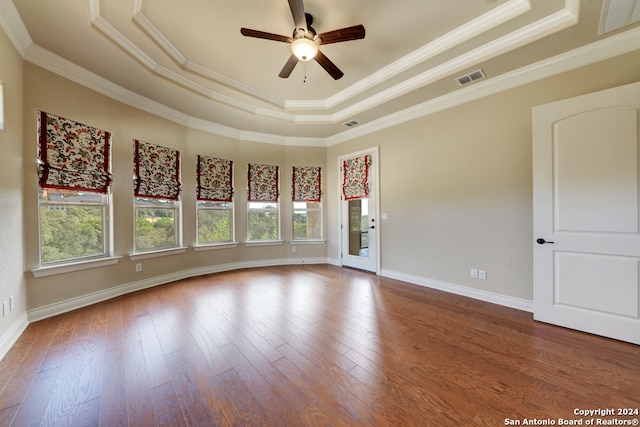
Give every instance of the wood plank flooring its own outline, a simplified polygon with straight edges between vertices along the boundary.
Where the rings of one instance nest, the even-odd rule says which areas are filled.
[[[541,421],[604,419],[632,420],[640,416],[598,416],[574,415],[575,410],[640,408],[640,347],[532,321],[531,314],[334,266],[312,265],[261,268],[228,272],[189,279],[131,294],[31,324],[0,363],[0,426],[456,426],[498,426]]]

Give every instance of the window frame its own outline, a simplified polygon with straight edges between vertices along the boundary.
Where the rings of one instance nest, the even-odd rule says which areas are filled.
[[[216,201],[196,200],[196,247],[202,247],[232,245],[236,244],[235,231],[235,206],[233,198],[231,201],[226,202]],[[227,211],[229,218],[229,230],[230,240],[221,240],[206,242],[200,242],[200,211]],[[220,205],[224,204],[228,204],[228,207],[214,206],[211,207],[207,206],[201,206],[206,204],[216,204]]]
[[[324,241],[324,232],[323,209],[323,205],[322,201],[313,202],[305,201],[292,201],[292,241],[297,243],[302,242],[319,242]],[[316,238],[296,238],[295,228],[296,222],[295,217],[297,213],[304,212],[306,213],[306,217],[309,218],[308,213],[311,211],[317,212],[319,223],[319,236]],[[307,207],[303,208],[296,208],[296,204],[300,204],[301,203],[305,203]],[[317,208],[309,208],[308,204],[317,204]]]
[[[113,197],[110,191],[107,193],[101,193],[89,191],[79,191],[75,190],[43,188],[38,184],[38,243],[39,269],[44,269],[75,264],[79,264],[113,258],[113,225],[112,218],[113,202],[112,204]],[[90,206],[101,207],[102,225],[101,233],[102,239],[102,252],[96,254],[73,257],[50,261],[43,261],[42,218],[42,208],[46,206],[71,207],[85,207]],[[45,191],[68,192],[74,192],[92,194],[99,196],[101,200],[100,202],[65,202],[46,200],[42,200],[41,193]]]
[[[138,255],[169,251],[183,248],[182,241],[182,206],[181,199],[173,200],[161,198],[149,197],[145,197],[133,196],[133,256]],[[155,208],[148,206],[142,206],[139,200],[145,200],[162,203],[169,203],[173,206],[158,207],[154,209],[172,210],[174,211],[174,234],[175,238],[173,244],[140,249],[137,246],[138,235],[137,222],[137,213],[138,209],[153,209]]]
[[[282,243],[281,232],[282,232],[281,225],[280,201],[247,201],[247,243],[253,244],[260,243]],[[250,225],[251,227],[250,214],[253,212],[274,212],[277,216],[277,234],[276,239],[251,239],[251,232]],[[275,205],[275,208],[259,207],[251,207],[252,203],[256,204],[271,205]]]
[[[37,151],[38,175],[36,196],[37,204],[38,267],[31,270],[35,277],[39,277],[118,263],[119,257],[113,257],[114,238],[113,231],[113,198],[111,188],[111,158],[112,144],[110,132],[60,116],[42,111],[37,111]],[[95,253],[45,261],[43,251],[45,247],[43,237],[43,209],[47,207],[98,207],[101,219],[100,229],[98,233],[102,248],[99,253]],[[59,192],[60,200],[49,200],[49,192]],[[56,232],[68,226],[68,223],[61,223]],[[97,200],[85,199],[86,194],[95,196]],[[66,194],[68,200],[63,200]]]

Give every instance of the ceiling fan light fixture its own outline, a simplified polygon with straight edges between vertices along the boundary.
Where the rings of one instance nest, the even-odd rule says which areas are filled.
[[[314,58],[318,51],[318,47],[315,42],[305,37],[300,37],[293,42],[291,46],[292,53],[301,61],[308,61]]]

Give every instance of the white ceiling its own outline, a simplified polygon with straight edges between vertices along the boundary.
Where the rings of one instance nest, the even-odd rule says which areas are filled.
[[[119,100],[189,126],[243,139],[290,144],[326,145],[366,133],[482,95],[611,56],[640,48],[637,19],[639,12],[636,0],[304,0],[305,11],[314,15],[314,27],[319,33],[359,24],[365,25],[365,39],[321,46],[321,50],[345,73],[341,80],[333,80],[316,62],[299,63],[287,80],[277,76],[291,53],[289,44],[241,36],[241,27],[290,36],[294,26],[288,3],[284,0],[0,0],[0,23],[24,59]],[[481,68],[488,78],[463,87],[457,85],[456,77]],[[343,123],[354,120],[360,125],[349,129]]]

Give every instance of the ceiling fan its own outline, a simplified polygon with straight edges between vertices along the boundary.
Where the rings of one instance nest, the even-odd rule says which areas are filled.
[[[341,78],[344,74],[334,63],[318,49],[322,45],[365,38],[365,30],[363,24],[318,34],[312,26],[313,16],[305,12],[302,0],[288,0],[295,26],[291,37],[241,27],[241,34],[245,36],[277,41],[291,44],[292,54],[279,74],[280,78],[288,78],[299,61],[309,61],[313,59],[319,64],[336,80]]]

